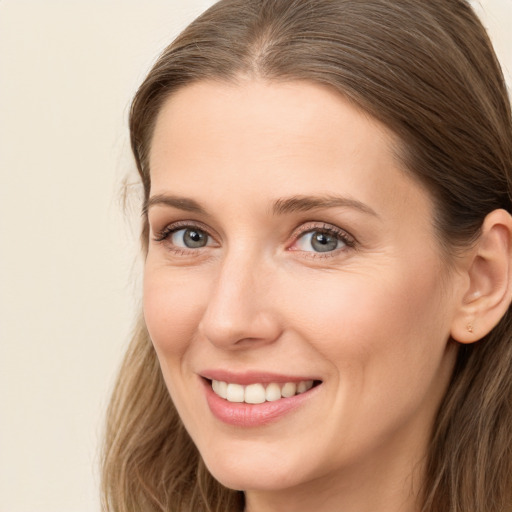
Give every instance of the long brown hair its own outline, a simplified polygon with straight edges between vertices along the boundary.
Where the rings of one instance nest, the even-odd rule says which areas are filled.
[[[272,81],[305,80],[328,85],[391,129],[402,143],[396,152],[408,171],[427,187],[436,205],[437,236],[446,253],[447,263],[457,250],[475,239],[486,215],[499,207],[511,212],[512,138],[511,111],[503,76],[487,34],[466,0],[221,0],[198,18],[165,50],[137,92],[132,105],[130,123],[132,148],[147,199],[150,187],[148,154],[156,118],[165,100],[179,88],[204,79],[236,82],[241,75]],[[175,410],[160,373],[157,359],[141,317],[120,373],[108,413],[103,471],[104,509],[117,512],[140,511],[234,511],[243,509],[243,494],[223,487],[209,475]],[[512,512],[512,319],[509,311],[494,330],[478,343],[461,346],[452,380],[435,422],[427,464],[427,475],[421,499],[422,512]],[[148,249],[147,218],[143,218],[142,249]]]

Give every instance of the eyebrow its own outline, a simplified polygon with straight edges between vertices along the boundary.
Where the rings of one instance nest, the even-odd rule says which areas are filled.
[[[188,198],[163,194],[159,194],[149,198],[144,204],[142,211],[143,215],[146,215],[149,210],[152,206],[167,206],[179,209],[184,211],[202,214],[207,214],[206,210],[195,200]]]
[[[367,214],[377,217],[380,217],[373,209],[364,203],[351,198],[331,195],[325,196],[294,196],[290,198],[283,199],[279,199],[273,204],[272,211],[274,215],[281,215],[296,212],[305,212],[317,209],[339,207],[350,208],[355,209]]]
[[[296,212],[306,212],[317,209],[338,207],[351,208],[376,217],[380,217],[373,209],[364,203],[354,199],[345,197],[331,195],[323,196],[310,196],[302,195],[288,198],[282,198],[275,201],[272,206],[271,210],[273,215],[283,215]],[[176,196],[164,194],[159,194],[149,198],[144,204],[142,212],[145,216],[152,206],[167,206],[189,212],[201,214],[207,214],[206,209],[201,206],[198,202],[190,198]]]

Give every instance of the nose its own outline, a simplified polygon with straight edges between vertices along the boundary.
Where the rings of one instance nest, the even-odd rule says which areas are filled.
[[[212,344],[225,349],[237,349],[252,348],[273,342],[278,339],[281,333],[281,327],[277,310],[272,299],[272,273],[268,267],[263,264],[257,262],[247,254],[232,254],[220,264],[220,268],[211,286],[206,309],[200,321],[198,329],[201,336],[209,340]]]

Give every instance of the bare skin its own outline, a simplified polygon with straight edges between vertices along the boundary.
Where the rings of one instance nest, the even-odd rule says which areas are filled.
[[[185,425],[212,474],[225,486],[246,491],[247,512],[274,511],[415,512],[423,474],[423,461],[434,418],[449,381],[458,346],[449,339],[468,285],[464,273],[447,269],[434,232],[432,203],[428,193],[402,170],[392,151],[396,142],[387,129],[352,106],[339,95],[322,86],[301,82],[274,84],[244,80],[236,85],[206,82],[184,87],[168,100],[159,115],[151,149],[150,245],[145,267],[144,304],[146,322],[161,365],[166,384]],[[263,372],[315,379],[317,385],[303,404],[265,424],[247,427],[225,423],[213,414],[205,397],[205,374],[212,369],[242,374]]]

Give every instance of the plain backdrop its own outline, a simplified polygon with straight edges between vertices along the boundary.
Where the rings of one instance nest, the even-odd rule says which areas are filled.
[[[138,256],[138,206],[136,188],[125,214],[122,207],[122,183],[134,180],[134,168],[128,146],[127,115],[130,99],[159,52],[184,26],[214,1],[188,0],[0,0],[0,512],[90,512],[99,510],[97,465],[103,418],[108,397],[139,306],[141,265]],[[509,79],[512,65],[512,0],[484,0],[476,7],[490,32]]]

